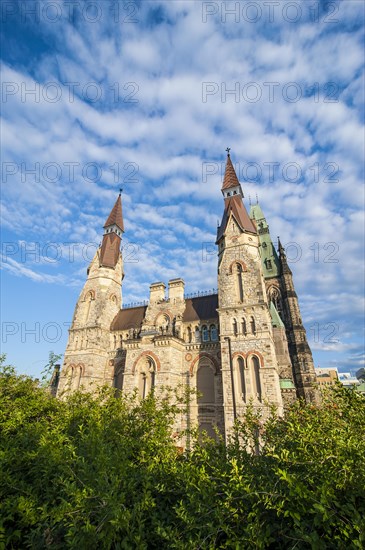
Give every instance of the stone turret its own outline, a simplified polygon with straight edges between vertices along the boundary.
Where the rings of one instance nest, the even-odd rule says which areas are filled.
[[[69,338],[57,391],[57,396],[62,396],[66,391],[78,389],[82,386],[87,388],[90,384],[94,385],[110,384],[113,379],[114,369],[108,358],[108,353],[110,346],[110,326],[121,307],[121,290],[123,275],[123,264],[120,246],[124,228],[122,213],[121,198],[120,194],[104,226],[105,231],[102,242],[87,270],[87,279],[76,305],[71,327],[69,331]]]

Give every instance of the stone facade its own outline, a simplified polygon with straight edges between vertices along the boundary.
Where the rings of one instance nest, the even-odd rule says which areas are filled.
[[[222,189],[225,206],[222,222],[217,231],[218,261],[218,293],[185,298],[183,279],[169,280],[167,289],[163,281],[151,284],[148,305],[121,309],[121,288],[124,275],[120,244],[124,229],[120,195],[106,223],[103,241],[88,269],[88,277],[77,303],[57,389],[58,397],[80,388],[94,388],[106,383],[127,394],[136,390],[143,399],[153,387],[157,392],[164,387],[189,387],[198,391],[197,395],[191,398],[187,413],[182,413],[176,428],[180,430],[197,425],[213,436],[215,428],[227,436],[235,419],[240,417],[249,403],[265,412],[274,403],[279,413],[298,396],[308,400],[316,400],[315,378],[312,358],[301,320],[292,278],[283,249],[278,257],[272,244],[267,224],[259,207],[253,208],[249,216],[244,206],[242,189],[228,154],[225,176]]]

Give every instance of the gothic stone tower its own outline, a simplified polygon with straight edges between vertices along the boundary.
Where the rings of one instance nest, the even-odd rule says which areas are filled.
[[[235,419],[240,416],[250,401],[257,407],[265,407],[265,401],[276,405],[280,415],[283,407],[278,371],[278,366],[272,329],[272,323],[263,275],[259,251],[259,239],[256,227],[248,215],[243,202],[243,193],[228,152],[225,174],[222,189],[225,206],[222,221],[217,234],[218,256],[218,285],[220,340],[221,348],[225,427],[229,430]]]
[[[82,386],[87,388],[90,384],[99,385],[110,382],[113,378],[113,366],[109,363],[110,335],[110,329],[112,321],[121,307],[121,284],[123,276],[123,263],[120,248],[121,239],[124,229],[122,211],[121,196],[120,194],[104,226],[104,234],[102,242],[93,259],[87,271],[87,280],[77,302],[72,323],[57,392],[58,397],[65,392],[75,390]]]
[[[276,350],[280,366],[279,372],[283,394],[289,403],[293,397],[293,381],[295,385],[297,396],[309,402],[318,400],[318,393],[315,388],[316,379],[311,351],[307,341],[306,332],[301,319],[298,299],[294,286],[292,273],[288,265],[284,249],[279,240],[279,258],[272,242],[267,222],[259,204],[251,206],[250,214],[257,227],[260,243],[262,268],[273,321],[273,330]]]
[[[304,399],[308,402],[316,402],[319,398],[319,394],[315,387],[316,378],[312,354],[307,339],[300,312],[298,298],[294,286],[292,273],[287,262],[285,251],[279,240],[279,256],[281,269],[280,286],[282,297],[282,302],[283,314],[287,331],[288,344],[293,368],[294,380],[297,388],[298,396]]]

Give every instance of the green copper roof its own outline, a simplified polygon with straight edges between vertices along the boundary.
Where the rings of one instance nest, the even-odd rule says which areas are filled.
[[[284,325],[275,306],[271,301],[270,303],[270,313],[273,327],[279,327],[284,328]]]
[[[266,280],[274,277],[278,277],[280,273],[280,263],[277,254],[270,237],[269,227],[259,204],[250,206],[250,218],[256,221],[260,244],[260,250],[263,273]]]
[[[289,379],[280,379],[280,388],[283,389],[295,389],[295,387],[293,381]]]

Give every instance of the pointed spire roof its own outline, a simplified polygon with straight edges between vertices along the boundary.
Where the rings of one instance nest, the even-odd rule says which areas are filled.
[[[116,225],[124,232],[124,227],[122,210],[121,193],[122,192],[120,192],[118,197],[109,215],[109,216],[104,225],[104,229],[105,228],[109,226]]]
[[[233,187],[241,186],[240,185],[240,184],[233,165],[230,157],[229,148],[227,148],[227,159],[226,163],[224,179],[223,181],[222,190],[229,189]]]

